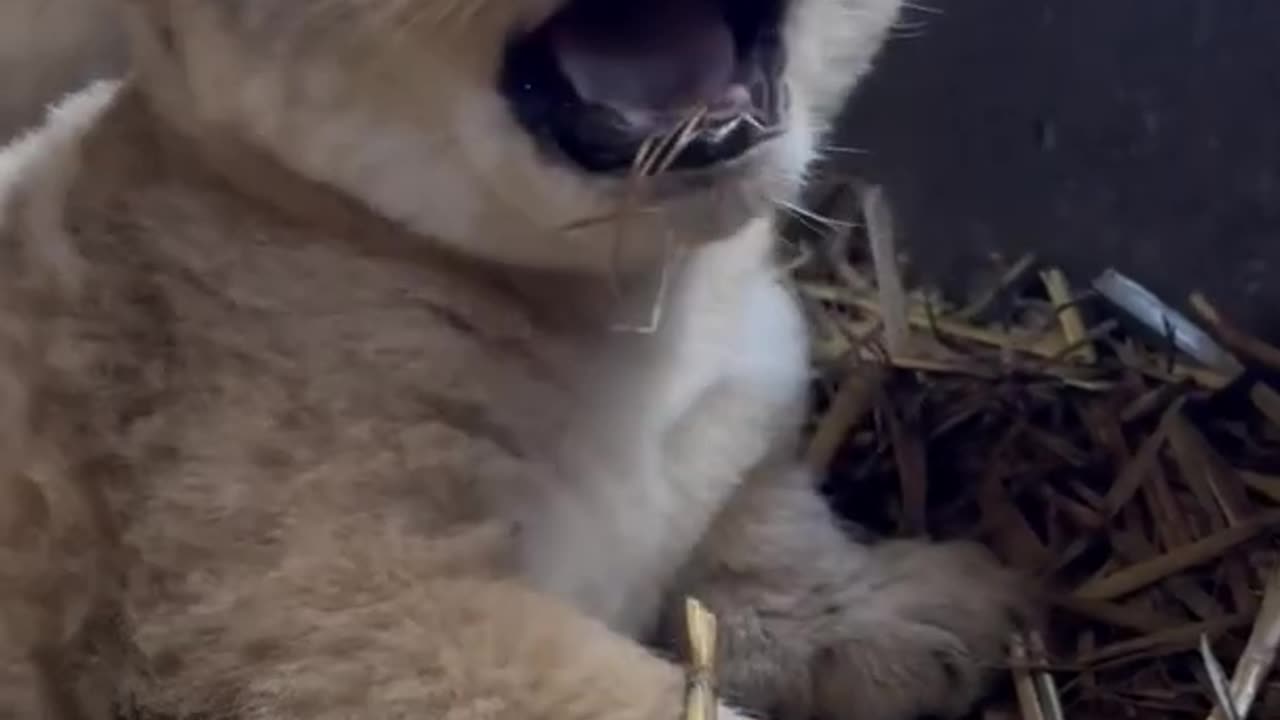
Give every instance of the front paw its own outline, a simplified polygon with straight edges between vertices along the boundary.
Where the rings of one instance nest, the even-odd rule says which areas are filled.
[[[999,565],[985,549],[970,543],[934,544],[896,540],[873,548],[863,569],[838,606],[833,606],[819,635],[828,638],[814,653],[811,672],[814,686],[813,707],[817,715],[835,720],[907,720],[921,716],[956,717],[971,709],[1004,663],[1010,634],[1031,620],[1029,594],[1016,576]]]

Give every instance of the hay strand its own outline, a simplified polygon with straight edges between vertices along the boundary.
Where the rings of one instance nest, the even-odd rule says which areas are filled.
[[[1218,712],[1210,716],[1210,720],[1233,720],[1232,715],[1242,719],[1248,716],[1263,684],[1275,665],[1280,648],[1280,566],[1272,572],[1265,594],[1262,606],[1225,698],[1220,702]]]
[[[684,720],[717,720],[718,703],[714,687],[716,657],[717,627],[716,617],[700,602],[693,598],[687,598],[685,606],[685,616],[689,656],[688,665],[688,684]]]
[[[876,187],[868,187],[862,194],[863,210],[874,264],[886,345],[891,357],[902,357],[908,355],[909,326],[906,295],[898,266],[898,259],[891,211],[883,191]]]

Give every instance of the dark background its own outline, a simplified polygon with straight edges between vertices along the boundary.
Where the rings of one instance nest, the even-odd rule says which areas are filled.
[[[1280,45],[1280,3],[1275,0],[917,0],[927,7],[911,11],[872,75],[855,95],[835,142],[868,150],[867,154],[840,154],[839,170],[884,184],[913,265],[936,283],[962,283],[992,250],[1014,259],[1027,250],[1060,265],[1082,284],[1111,265],[1176,303],[1198,288],[1231,316],[1273,339],[1280,338]]]

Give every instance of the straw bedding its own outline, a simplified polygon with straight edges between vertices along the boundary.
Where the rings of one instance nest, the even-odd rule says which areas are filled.
[[[789,278],[813,325],[815,402],[807,460],[829,479],[827,489],[837,509],[875,534],[977,538],[1039,582],[1049,614],[1043,629],[1012,639],[1007,686],[985,711],[987,717],[1040,718],[1259,718],[1280,717],[1280,677],[1268,678],[1280,639],[1280,557],[1275,540],[1280,524],[1280,350],[1234,328],[1203,296],[1189,298],[1194,311],[1185,316],[1118,272],[1078,283],[1031,257],[994,263],[970,297],[949,300],[913,284],[896,248],[890,204],[879,189],[832,181],[818,188],[807,208],[792,208],[784,235]]]

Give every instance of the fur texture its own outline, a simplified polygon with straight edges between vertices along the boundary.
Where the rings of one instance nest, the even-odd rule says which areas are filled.
[[[846,539],[792,459],[805,382],[804,323],[771,266],[771,201],[794,195],[828,115],[876,52],[896,12],[895,0],[795,0],[790,11],[792,114],[788,133],[699,181],[661,180],[649,192],[653,212],[566,228],[617,211],[624,187],[547,161],[509,117],[492,85],[505,37],[556,10],[556,0],[257,0],[121,0],[136,62],[130,78],[80,92],[0,158],[0,718],[111,718],[113,713],[208,718],[387,718],[668,720],[681,711],[682,671],[638,643],[671,636],[662,609],[692,591],[724,618],[723,692],[738,708],[783,716],[891,720],[963,710],[979,693],[1023,604],[1015,582],[974,547],[903,542],[866,549]],[[612,326],[659,297],[664,313],[656,333],[615,333]]]

